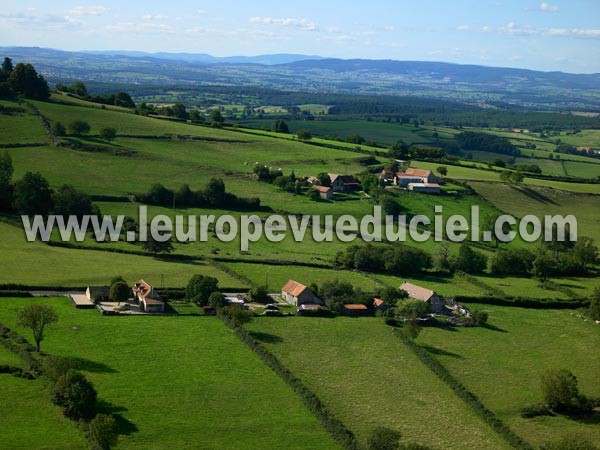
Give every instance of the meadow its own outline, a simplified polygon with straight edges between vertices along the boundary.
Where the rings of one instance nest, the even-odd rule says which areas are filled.
[[[579,236],[588,236],[600,242],[600,224],[597,212],[600,205],[600,196],[581,193],[568,192],[547,187],[529,186],[514,186],[501,183],[493,184],[472,181],[470,185],[477,193],[495,205],[501,210],[519,217],[531,214],[540,217],[557,214],[566,215],[573,214],[577,219]]]
[[[336,449],[340,448],[322,428],[315,418],[281,380],[268,368],[215,317],[101,317],[96,310],[76,310],[65,297],[37,299],[3,299],[0,308],[0,322],[14,328],[16,313],[25,303],[33,301],[51,305],[58,311],[59,322],[48,329],[43,348],[49,354],[84,359],[83,371],[96,388],[103,409],[119,415],[125,424],[118,448],[146,450],[172,448],[231,449],[243,443],[244,449],[286,448],[309,449]],[[3,430],[2,444],[13,443],[7,448],[81,448],[81,431],[61,418],[59,411],[48,400],[41,380],[33,382],[17,380],[7,375],[0,375],[2,404],[15,406],[17,413],[5,414],[6,407],[0,415],[14,425]],[[24,336],[30,338],[28,330],[16,328]],[[44,430],[48,435],[44,442]]]
[[[321,398],[332,411],[352,430],[363,445],[372,429],[377,426],[387,426],[402,433],[403,440],[446,449],[507,448],[505,444],[444,384],[426,368],[381,319],[321,318],[296,317],[292,318],[261,318],[246,326],[275,356]],[[432,433],[432,424],[436,424]]]
[[[592,442],[600,442],[600,429],[597,425],[597,419],[580,420],[559,415],[525,419],[520,417],[520,410],[524,407],[541,401],[540,377],[546,370],[564,368],[574,372],[579,382],[580,391],[586,395],[597,398],[600,394],[600,386],[597,375],[600,370],[600,361],[596,354],[600,344],[600,328],[573,311],[555,310],[537,310],[486,305],[469,305],[471,309],[481,309],[489,312],[489,327],[446,329],[431,327],[425,328],[416,342],[431,349],[433,355],[489,408],[503,420],[520,436],[536,446],[570,435],[585,437]]]
[[[221,286],[236,289],[244,286],[240,281],[203,261],[173,261],[157,259],[150,257],[90,250],[75,250],[51,246],[38,242],[29,243],[25,240],[23,231],[16,227],[0,222],[0,249],[3,259],[3,267],[0,273],[0,284],[21,284],[31,286],[51,286],[84,287],[90,285],[106,285],[114,275],[121,275],[131,283],[142,277],[149,283],[160,286],[162,279],[167,287],[184,287],[194,273],[212,276],[218,279]]]

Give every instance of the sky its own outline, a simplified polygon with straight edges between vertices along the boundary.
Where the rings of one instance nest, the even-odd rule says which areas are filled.
[[[0,46],[36,46],[69,50],[126,50],[203,53],[221,56],[296,53],[329,57],[437,61],[577,73],[600,73],[600,0],[451,0],[443,1],[421,0],[372,0],[358,3],[351,0],[304,0],[296,2],[267,0],[214,2],[194,1],[154,1],[100,0],[89,2],[62,0],[46,1],[4,0],[0,14]]]

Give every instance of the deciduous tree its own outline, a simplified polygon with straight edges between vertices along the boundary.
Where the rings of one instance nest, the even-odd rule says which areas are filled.
[[[58,315],[52,306],[35,303],[28,304],[19,311],[17,315],[17,323],[20,325],[31,329],[33,333],[33,337],[36,345],[37,351],[40,351],[40,345],[45,336],[46,329],[49,325],[58,321]]]

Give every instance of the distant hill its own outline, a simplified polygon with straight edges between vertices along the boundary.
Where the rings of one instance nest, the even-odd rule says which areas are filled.
[[[241,56],[217,57],[203,53],[178,53],[158,52],[154,53],[135,51],[111,50],[105,51],[83,51],[82,53],[96,55],[127,56],[139,58],[146,57],[176,61],[183,61],[192,63],[215,64],[219,63],[240,64],[250,64],[273,65],[291,63],[306,60],[318,60],[324,58],[316,55],[286,54],[272,54],[252,56]]]
[[[162,85],[211,86],[247,86],[292,91],[334,94],[355,94],[432,97],[496,108],[514,107],[547,110],[575,110],[600,111],[600,74],[573,74],[561,72],[545,72],[522,69],[431,62],[357,59],[349,60],[290,54],[263,55],[250,57],[236,56],[222,58],[200,53],[153,53],[122,51],[69,52],[35,47],[0,47],[0,56],[9,56],[18,61],[30,61],[52,82],[79,80],[105,83]]]

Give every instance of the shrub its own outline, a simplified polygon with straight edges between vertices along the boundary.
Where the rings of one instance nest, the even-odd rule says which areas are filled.
[[[484,325],[487,323],[488,317],[488,313],[485,311],[479,310],[477,310],[473,312],[472,316],[473,320],[476,325]]]
[[[42,365],[42,370],[44,374],[54,382],[55,382],[61,377],[68,373],[71,370],[77,369],[77,364],[73,359],[57,356],[48,356],[43,359]]]
[[[591,408],[591,404],[579,391],[577,378],[569,371],[565,369],[551,369],[541,376],[541,385],[543,400],[549,409],[558,412],[588,412]]]
[[[99,414],[94,417],[94,419],[90,422],[87,434],[87,439],[90,450],[108,450],[117,443],[118,433],[117,423],[114,416],[106,414]]]
[[[201,306],[207,305],[209,297],[213,292],[218,291],[218,280],[212,277],[201,275],[194,275],[190,280],[186,288],[186,298],[190,301],[194,302]]]
[[[232,327],[240,327],[245,324],[251,321],[253,316],[253,313],[244,309],[238,304],[235,304],[230,306],[226,306],[222,308],[218,311],[219,317],[227,323]]]
[[[270,301],[270,297],[268,295],[268,291],[266,286],[255,286],[250,290],[249,295],[252,301],[262,303],[267,303]]]
[[[401,435],[398,431],[382,426],[378,426],[372,430],[367,440],[367,450],[395,450],[399,449],[399,442]]]
[[[70,369],[67,373],[59,377],[52,389],[51,394],[51,401],[55,404],[62,407],[65,416],[73,420],[89,420],[94,417],[96,410],[96,406],[97,394],[92,384],[80,373]]]

